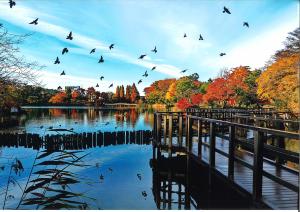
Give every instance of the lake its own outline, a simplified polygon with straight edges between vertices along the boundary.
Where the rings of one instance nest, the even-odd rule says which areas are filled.
[[[185,158],[179,156],[178,160],[167,163],[167,171],[154,165],[151,141],[147,141],[136,143],[125,141],[120,144],[108,145],[97,145],[78,151],[61,151],[48,153],[42,148],[38,150],[24,147],[0,147],[0,207],[8,209],[51,209],[55,208],[82,209],[175,209],[249,208],[250,204],[240,199],[240,203],[236,203],[237,199],[242,198],[235,195],[225,201],[216,194],[224,192],[231,193],[225,188],[220,188],[208,192],[206,177],[200,182],[204,184],[193,190],[193,196],[184,181],[179,180],[177,172],[181,172],[185,180],[187,175]],[[103,110],[86,107],[45,107],[41,108],[25,107],[26,114],[19,117],[13,117],[15,125],[0,130],[4,132],[11,132],[34,133],[42,137],[46,135],[52,135],[73,134],[103,132],[143,131],[152,130],[153,124],[153,112],[139,109],[109,110]],[[46,179],[51,178],[54,182],[41,183]],[[167,180],[161,173],[169,173]],[[31,174],[30,181],[27,185],[28,178]],[[35,187],[39,182],[41,186]],[[24,190],[28,191],[22,196]],[[19,205],[20,199],[24,200]],[[202,178],[200,173],[198,180]],[[165,157],[160,159],[164,161]]]

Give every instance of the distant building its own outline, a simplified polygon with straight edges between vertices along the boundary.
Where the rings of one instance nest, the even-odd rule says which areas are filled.
[[[70,92],[76,91],[80,91],[80,86],[65,86],[65,90],[71,89],[70,90],[72,91]]]

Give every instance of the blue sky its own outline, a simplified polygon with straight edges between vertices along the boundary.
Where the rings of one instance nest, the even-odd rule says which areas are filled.
[[[35,32],[21,47],[21,53],[31,60],[35,60],[46,67],[38,74],[46,87],[51,88],[68,85],[79,85],[86,88],[100,83],[98,90],[103,91],[114,90],[116,85],[137,83],[140,78],[144,80],[137,87],[141,91],[155,80],[182,76],[181,70],[188,69],[187,74],[198,73],[201,81],[216,77],[221,69],[235,67],[241,65],[250,65],[253,69],[262,67],[276,50],[282,48],[282,44],[288,32],[292,31],[298,26],[299,4],[297,0],[234,0],[230,1],[212,0],[190,0],[184,1],[176,0],[172,1],[164,0],[71,0],[15,0],[17,4],[13,9],[8,8],[8,0],[0,0],[0,21],[10,32],[21,34],[31,32]],[[73,31],[74,40],[70,41],[65,39],[69,31]],[[35,26],[27,24],[35,18],[39,18],[39,24]],[[222,13],[223,6],[229,7],[232,15]],[[54,60],[58,55],[61,61],[61,65],[53,65]],[[61,56],[61,50],[65,47],[69,48],[69,53]],[[102,65],[97,63],[102,54],[105,61]],[[115,43],[115,49],[109,51],[108,47],[111,43]],[[250,28],[242,27],[244,21],[249,22]],[[143,60],[136,59],[142,54],[148,54]],[[96,48],[96,53],[92,55],[88,54],[92,48]],[[148,78],[141,77],[147,69],[149,74]],[[157,45],[157,55],[150,51]],[[66,76],[59,76],[62,70],[66,71]],[[227,56],[219,57],[220,52],[225,52]],[[107,89],[113,81],[115,87]],[[198,40],[200,34],[204,37],[203,41]],[[157,66],[156,71],[151,71],[152,66]],[[100,82],[99,77],[103,75],[105,79]],[[183,33],[187,33],[187,38],[183,38]]]

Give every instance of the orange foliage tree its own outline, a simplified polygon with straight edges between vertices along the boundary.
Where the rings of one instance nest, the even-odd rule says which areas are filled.
[[[274,104],[281,109],[288,109],[294,112],[299,112],[299,84],[298,79],[299,75],[300,59],[299,54],[294,53],[290,54],[281,54],[261,75],[257,80],[258,87],[257,88],[257,93],[259,97],[263,100],[267,100]]]
[[[64,103],[67,97],[66,93],[65,92],[61,92],[56,94],[50,98],[49,103],[57,104]]]

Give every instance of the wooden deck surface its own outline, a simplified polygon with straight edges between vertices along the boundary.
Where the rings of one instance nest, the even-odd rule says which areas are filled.
[[[298,200],[298,193],[291,190],[279,184],[264,176],[263,179],[262,200],[269,206],[274,209],[284,209],[297,210],[298,208],[297,204]],[[252,194],[252,185],[253,173],[251,169],[243,165],[238,162],[234,162],[234,183],[236,184],[248,192]],[[280,178],[297,186],[299,182],[299,177],[298,173],[281,168],[278,168],[274,165],[268,161],[264,161],[263,166],[264,171],[265,171]],[[228,176],[228,158],[216,152],[216,170],[225,176]],[[236,157],[240,158],[250,164],[253,164],[253,158],[251,153],[241,150],[236,150]],[[228,153],[228,140],[223,140],[217,137],[216,142],[216,148],[224,152]],[[202,156],[201,160],[208,163],[209,159],[209,147],[202,145]],[[198,142],[193,142],[193,146],[192,151],[194,155],[198,155]],[[206,142],[202,137],[203,143],[208,143],[208,138]]]

